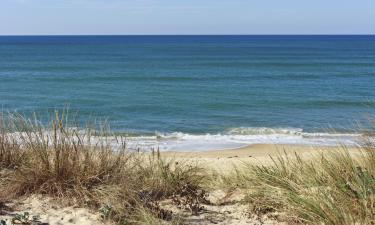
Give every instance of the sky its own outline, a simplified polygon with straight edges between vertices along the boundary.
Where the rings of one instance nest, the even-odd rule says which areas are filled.
[[[112,34],[121,35],[144,34],[375,34],[375,0],[0,0],[0,35],[86,35],[97,34],[101,35]]]

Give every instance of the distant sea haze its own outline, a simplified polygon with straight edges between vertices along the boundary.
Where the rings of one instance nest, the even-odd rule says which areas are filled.
[[[156,147],[166,150],[202,150],[232,148],[255,143],[284,143],[331,144],[343,141],[353,144],[358,136],[356,129],[358,122],[366,126],[366,118],[375,113],[375,36],[233,36],[0,36],[0,104],[3,111],[16,111],[27,114],[34,112],[40,115],[47,115],[57,109],[61,109],[69,105],[70,111],[79,113],[82,122],[93,117],[109,119],[113,130],[124,133],[128,132],[134,134],[133,146]]]

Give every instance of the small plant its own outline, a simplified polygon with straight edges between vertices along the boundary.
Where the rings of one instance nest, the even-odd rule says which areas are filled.
[[[12,217],[12,224],[30,225],[32,225],[37,224],[41,222],[39,216],[34,216],[30,217],[30,214],[27,212],[23,212],[25,213],[18,214],[17,213],[13,219]]]
[[[200,189],[200,188],[190,184],[184,184],[186,185],[182,186],[180,190],[176,190],[172,197],[172,200],[179,208],[186,209],[190,210],[193,215],[197,215],[198,213],[204,209],[204,208],[201,203],[208,203],[207,199],[208,195],[205,191],[206,190]]]
[[[100,214],[102,219],[107,219],[109,218],[112,211],[113,211],[113,207],[111,205],[107,204],[105,205],[101,208],[99,210]]]

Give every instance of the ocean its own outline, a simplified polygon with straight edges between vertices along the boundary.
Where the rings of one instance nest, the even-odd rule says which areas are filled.
[[[110,121],[112,131],[131,135],[130,141],[133,147],[149,148],[158,147],[163,150],[206,150],[235,148],[250,144],[264,143],[315,144],[333,145],[339,142],[354,143],[359,132],[358,127],[366,128],[369,119],[375,112],[375,36],[258,36],[0,36],[0,105],[3,111],[16,111],[27,115],[33,113],[43,116],[65,108],[79,115],[79,119],[83,121],[93,118]]]

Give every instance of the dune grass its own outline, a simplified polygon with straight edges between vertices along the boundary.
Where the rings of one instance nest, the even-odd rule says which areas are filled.
[[[109,132],[106,126],[101,126],[97,129],[85,128],[79,128],[75,123],[69,123],[67,114],[56,113],[48,126],[44,126],[36,119],[27,119],[18,114],[10,114],[3,118],[0,125],[0,199],[4,200],[33,195],[45,195],[58,199],[67,204],[76,204],[98,210],[102,215],[103,219],[110,220],[119,224],[144,224],[144,221],[159,221],[164,220],[175,221],[174,214],[159,207],[159,202],[168,198],[191,199],[184,205],[194,211],[194,204],[198,204],[205,197],[196,193],[199,192],[204,193],[203,187],[205,172],[197,165],[178,162],[172,159],[162,159],[158,153],[148,154],[127,151],[124,139]]]
[[[321,153],[314,158],[306,160],[297,154],[293,155],[281,154],[277,157],[272,158],[273,163],[269,165],[255,165],[247,164],[244,169],[238,170],[233,174],[225,177],[222,181],[227,186],[240,188],[247,193],[244,203],[249,205],[249,212],[261,218],[265,216],[272,217],[291,224],[375,224],[375,141],[372,137],[368,137],[358,152],[351,152],[344,146],[335,152]]]

